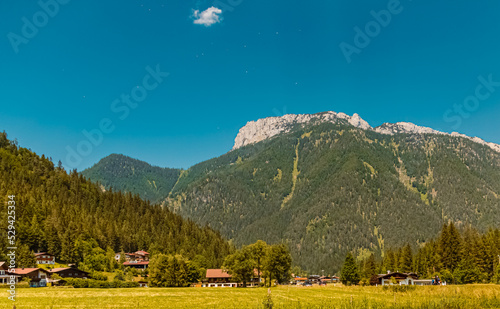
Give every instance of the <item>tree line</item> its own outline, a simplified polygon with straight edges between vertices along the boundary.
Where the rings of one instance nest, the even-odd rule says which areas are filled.
[[[421,278],[433,278],[438,275],[443,282],[451,284],[494,283],[500,284],[500,229],[491,229],[483,233],[469,226],[458,229],[452,222],[443,224],[440,234],[435,238],[421,245],[415,249],[409,244],[399,248],[387,250],[381,259],[376,259],[374,254],[360,261],[356,261],[351,253],[347,254],[342,270],[341,281],[346,284],[375,284],[377,275],[388,271],[409,273],[414,272]]]
[[[232,276],[232,282],[241,283],[245,287],[253,278],[264,279],[262,285],[266,285],[270,286],[274,281],[279,284],[286,283],[290,278],[291,262],[291,256],[287,246],[284,244],[270,245],[260,240],[255,243],[244,247],[227,256],[223,264],[222,269]],[[148,271],[151,286],[164,287],[185,287],[198,282],[204,280],[207,267],[206,263],[200,255],[194,259],[190,260],[181,255],[171,255],[159,254],[152,258]]]
[[[55,167],[50,159],[18,146],[17,142],[8,140],[4,131],[0,136],[0,198],[15,194],[16,204],[16,244],[18,248],[18,267],[27,267],[34,266],[33,252],[48,252],[55,255],[59,262],[74,263],[84,270],[99,271],[111,271],[116,268],[112,261],[114,252],[132,252],[144,249],[153,255],[158,254],[182,255],[189,259],[194,259],[198,255],[203,257],[208,267],[220,267],[226,257],[232,250],[231,246],[219,233],[208,227],[202,227],[173,213],[160,205],[145,201],[137,195],[102,189],[100,185],[89,181],[75,170],[68,173],[63,168],[61,162]],[[7,236],[0,239],[0,260],[6,260]],[[7,218],[7,204],[3,202],[0,211],[2,218]],[[7,230],[7,220],[0,220],[0,229]]]

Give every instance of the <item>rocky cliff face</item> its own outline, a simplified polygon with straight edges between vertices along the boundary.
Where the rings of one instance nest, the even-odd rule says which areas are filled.
[[[297,125],[304,124],[312,124],[318,122],[329,122],[336,123],[340,121],[346,122],[355,127],[367,130],[371,130],[379,133],[388,135],[401,134],[430,134],[445,135],[466,138],[480,144],[485,145],[500,153],[500,145],[493,143],[486,142],[478,137],[471,137],[455,132],[451,133],[447,133],[435,130],[431,128],[419,126],[412,123],[405,122],[391,123],[385,123],[378,127],[373,128],[356,113],[352,117],[346,114],[330,111],[328,112],[313,114],[290,114],[279,117],[271,117],[248,122],[245,126],[240,129],[234,143],[233,150],[237,149],[244,146],[262,141],[273,137],[279,134],[288,132]]]
[[[235,141],[233,150],[250,144],[256,143],[275,136],[282,133],[288,133],[296,124],[306,124],[318,122],[330,122],[335,123],[340,120],[346,121],[356,127],[364,129],[372,129],[370,125],[357,114],[350,116],[343,113],[338,113],[330,111],[325,113],[313,114],[298,114],[300,115],[290,114],[279,117],[271,117],[248,122],[245,126],[240,129]]]

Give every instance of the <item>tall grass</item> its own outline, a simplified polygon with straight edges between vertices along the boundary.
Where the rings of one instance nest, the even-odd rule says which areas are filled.
[[[339,309],[374,309],[383,308],[404,309],[457,309],[500,308],[500,285],[469,285],[467,286],[440,286],[418,287],[407,289],[397,289],[377,287],[308,287],[286,286],[272,288],[270,295],[265,288],[133,288],[99,289],[35,288],[18,290],[18,298],[16,302],[16,309],[33,308],[143,308],[147,309],[170,308],[205,308],[224,309],[228,308],[243,309],[247,308],[252,309],[296,309],[334,308]],[[13,308],[5,293],[4,297],[0,298],[0,308]]]

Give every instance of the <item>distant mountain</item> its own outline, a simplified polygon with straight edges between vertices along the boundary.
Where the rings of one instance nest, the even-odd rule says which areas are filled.
[[[147,163],[119,154],[112,154],[100,160],[100,161],[93,166],[81,172],[82,175],[95,182],[99,182],[107,190],[112,187],[115,190],[119,190],[123,192],[131,192],[135,194],[139,194],[142,198],[149,200],[154,203],[161,201],[168,195],[182,172],[180,169],[164,168],[153,166]]]
[[[338,271],[347,251],[354,251],[359,259],[372,253],[381,256],[385,249],[410,243],[415,247],[437,234],[444,222],[453,221],[459,226],[469,224],[483,230],[491,226],[499,227],[500,218],[500,153],[496,150],[498,145],[457,134],[448,134],[406,123],[386,124],[374,129],[357,115],[350,116],[340,113],[328,112],[311,115],[290,115],[263,119],[249,123],[239,131],[233,150],[222,156],[197,164],[181,174],[163,204],[170,209],[201,224],[207,224],[240,245],[251,243],[258,239],[274,243],[284,241],[289,244],[295,263],[310,271],[317,272],[323,270]]]

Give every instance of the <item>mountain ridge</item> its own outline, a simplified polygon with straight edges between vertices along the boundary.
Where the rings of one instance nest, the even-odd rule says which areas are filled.
[[[500,145],[491,142],[487,142],[478,137],[472,137],[456,132],[448,133],[421,126],[408,122],[385,123],[376,127],[371,126],[356,113],[351,116],[341,112],[339,113],[330,111],[314,114],[288,114],[283,116],[262,118],[255,121],[250,121],[239,130],[232,150],[242,147],[246,145],[256,143],[268,138],[271,138],[279,134],[289,132],[293,126],[308,124],[316,122],[329,122],[336,123],[340,121],[346,122],[355,127],[367,130],[371,130],[383,134],[391,135],[398,134],[431,134],[457,136],[469,139],[477,143],[485,145],[500,153]]]

